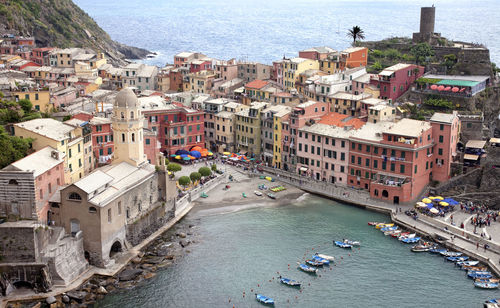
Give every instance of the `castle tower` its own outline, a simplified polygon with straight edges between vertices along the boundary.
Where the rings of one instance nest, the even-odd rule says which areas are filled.
[[[421,7],[420,24],[420,32],[416,33],[413,33],[413,42],[418,43],[423,42],[432,43],[434,38],[435,38],[441,35],[435,32],[435,15],[436,9],[433,5],[432,7]]]
[[[113,112],[112,123],[114,143],[114,158],[113,163],[117,163],[125,161],[135,166],[139,166],[147,161],[146,155],[144,154],[143,133],[143,123],[144,119],[140,109],[140,105],[137,97],[131,89],[125,88],[117,94],[113,107]]]

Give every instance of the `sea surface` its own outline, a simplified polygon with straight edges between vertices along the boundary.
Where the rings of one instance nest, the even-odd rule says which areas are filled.
[[[152,279],[130,290],[122,290],[106,296],[96,307],[136,308],[141,307],[232,307],[263,307],[255,299],[253,294],[257,292],[274,298],[278,307],[481,307],[484,300],[500,296],[500,291],[482,290],[475,288],[471,280],[451,262],[445,262],[443,258],[429,253],[414,253],[410,251],[411,245],[404,244],[367,225],[367,221],[388,221],[387,216],[313,196],[308,196],[285,206],[258,208],[226,213],[205,211],[187,215],[185,223],[194,223],[196,232],[199,236],[198,242],[189,246],[191,252],[170,267],[161,271]],[[317,277],[297,270],[296,262],[311,256],[315,252],[336,256],[335,264],[320,271]],[[333,246],[332,240],[344,238],[362,241],[360,249],[346,250]],[[277,283],[278,271],[282,276],[298,280],[304,285],[302,291]]]
[[[436,5],[435,31],[450,39],[486,44],[490,50],[492,61],[500,63],[500,41],[497,34],[500,29],[500,1],[495,0],[359,0],[109,0],[73,0],[116,40],[132,46],[143,47],[160,55],[146,62],[162,66],[166,63],[173,63],[173,56],[180,51],[200,51],[209,56],[221,59],[236,59],[261,62],[271,64],[273,60],[296,56],[300,50],[315,46],[330,46],[338,50],[348,47],[351,42],[346,36],[346,30],[358,24],[365,32],[367,40],[376,40],[396,36],[411,37],[413,32],[419,32],[420,6]]]

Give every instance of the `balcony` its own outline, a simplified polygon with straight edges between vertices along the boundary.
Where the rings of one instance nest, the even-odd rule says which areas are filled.
[[[382,185],[386,186],[397,187],[401,187],[405,184],[406,184],[410,183],[407,177],[394,175],[384,174],[379,173],[378,175],[377,173],[377,179],[373,181],[373,183]]]

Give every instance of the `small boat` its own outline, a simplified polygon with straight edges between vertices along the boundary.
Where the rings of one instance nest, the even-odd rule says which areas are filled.
[[[315,260],[309,259],[311,260],[306,260],[305,263],[311,266],[314,266],[319,267],[324,265],[323,262],[322,262]]]
[[[487,270],[470,270],[469,269],[468,274],[479,274],[481,275],[486,274],[484,275],[489,274],[491,275],[491,272]]]
[[[479,278],[474,280],[477,282],[484,282],[495,283],[499,283],[500,281],[500,279],[496,278]]]
[[[414,234],[409,234],[403,235],[403,234],[397,239],[400,241],[404,240],[405,239],[409,239],[414,238],[416,237],[416,233],[412,233]]]
[[[473,273],[468,273],[467,275],[468,277],[473,279],[484,278],[492,278],[492,277],[491,273],[487,273],[489,272],[483,274],[479,273],[477,273],[471,272]]]
[[[348,244],[354,246],[360,246],[360,242],[358,241],[353,241],[346,239],[345,238],[343,242],[346,244]]]
[[[272,199],[276,199],[276,196],[275,195],[271,193],[267,193],[267,196]]]
[[[333,262],[336,259],[332,256],[331,256],[323,254],[316,253],[315,255],[326,260]]]
[[[246,192],[245,194],[243,191],[242,196],[243,198],[247,198]]]
[[[440,254],[445,252],[449,250],[442,248],[431,248],[429,251],[430,253],[435,254]]]
[[[380,223],[378,222],[368,222],[368,225],[373,226],[377,225]]]
[[[474,282],[474,286],[479,288],[488,289],[498,289],[499,287],[499,283],[480,282]]]
[[[462,253],[461,252],[445,251],[446,252],[441,252],[440,254],[445,257],[457,257],[462,256]]]
[[[455,262],[460,261],[467,261],[468,259],[468,257],[467,256],[453,257],[449,256],[451,257],[447,257],[445,258],[449,261]]]
[[[461,268],[462,270],[471,271],[487,271],[488,269],[487,267],[475,266],[462,266]]]
[[[317,273],[317,269],[313,267],[309,266],[305,264],[298,263],[298,267],[303,271],[308,273],[312,273],[316,274]]]
[[[352,245],[344,243],[345,242],[339,241],[334,241],[334,244],[339,247],[344,248],[352,248]]]
[[[267,305],[274,305],[274,299],[270,298],[260,294],[256,294],[256,300],[260,302]]]
[[[301,285],[299,282],[291,279],[285,278],[280,278],[280,282],[289,286],[298,287],[302,286]]]
[[[396,226],[391,226],[389,227],[385,227],[378,229],[383,232],[390,231],[394,231],[398,229],[398,227]]]
[[[470,260],[466,261],[458,261],[455,263],[459,266],[475,266],[479,264],[479,261],[475,260]]]
[[[312,258],[315,261],[321,262],[324,265],[329,265],[330,263],[330,261],[326,259],[320,257],[316,255],[313,255]]]
[[[258,196],[262,196],[263,195],[262,192],[258,191],[254,191],[254,194]]]
[[[401,240],[401,242],[409,244],[407,243],[415,243],[419,242],[421,238],[419,237],[415,237],[413,238],[406,238]]]
[[[386,227],[393,227],[394,225],[394,223],[380,223],[376,225],[375,226],[376,229],[380,229]]]
[[[400,236],[401,232],[401,230],[395,230],[393,231],[385,232],[384,235],[389,235],[394,238],[396,238]]]
[[[426,252],[433,248],[435,246],[431,245],[423,244],[420,244],[413,246],[411,249],[412,252]]]

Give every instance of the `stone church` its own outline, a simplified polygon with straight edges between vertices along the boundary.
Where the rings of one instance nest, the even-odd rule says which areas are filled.
[[[119,92],[114,103],[112,121],[114,144],[114,158],[111,164],[100,168],[78,181],[60,190],[60,200],[51,203],[51,210],[57,225],[64,227],[67,233],[74,235],[79,234],[83,237],[85,256],[91,264],[102,267],[106,267],[114,264],[114,255],[135,245],[158,229],[174,215],[175,182],[169,179],[166,171],[163,157],[158,157],[159,167],[149,164],[144,153],[144,144],[143,140],[144,120],[139,102],[133,91],[126,88]]]

